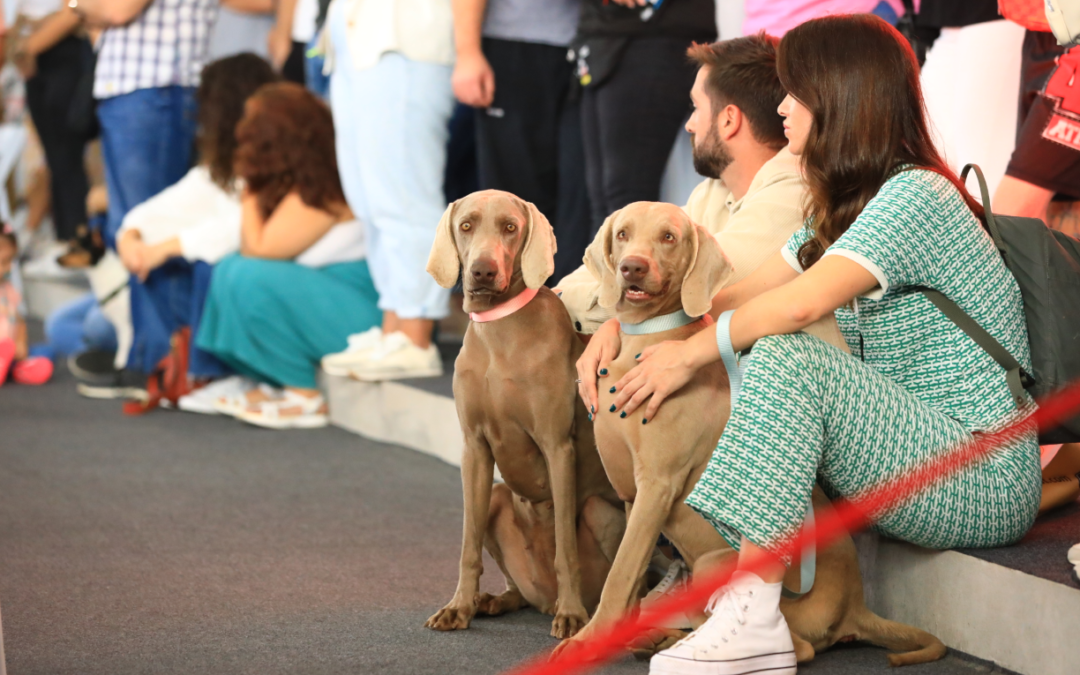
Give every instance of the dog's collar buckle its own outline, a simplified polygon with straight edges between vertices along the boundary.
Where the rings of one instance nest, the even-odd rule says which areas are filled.
[[[494,321],[510,315],[517,311],[529,303],[538,293],[539,289],[526,288],[525,290],[513,298],[491,309],[480,312],[470,312],[469,315],[472,321],[479,323]]]
[[[621,331],[628,335],[644,335],[658,333],[686,326],[700,319],[702,317],[692,317],[680,308],[677,312],[651,318],[637,324],[620,322]]]

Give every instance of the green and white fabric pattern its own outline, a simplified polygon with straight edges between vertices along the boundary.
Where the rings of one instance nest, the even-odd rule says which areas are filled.
[[[816,479],[831,497],[852,495],[886,478],[900,474],[972,437],[973,432],[999,429],[1018,415],[1001,368],[916,289],[933,288],[955,301],[1008,349],[1026,369],[1031,364],[1019,290],[989,238],[950,181],[933,171],[908,169],[891,178],[826,255],[842,255],[862,265],[878,279],[880,288],[835,313],[852,356],[804,334],[767,337],[755,343],[742,383],[742,392],[709,466],[686,502],[710,520],[733,546],[738,547],[741,535],[766,549],[794,534],[800,525]],[[1034,520],[1042,490],[1038,449],[1033,431],[985,461],[915,497],[880,518],[876,527],[887,535],[932,548],[1000,546],[1020,539]],[[798,271],[797,250],[812,234],[810,223],[790,240],[783,254]]]

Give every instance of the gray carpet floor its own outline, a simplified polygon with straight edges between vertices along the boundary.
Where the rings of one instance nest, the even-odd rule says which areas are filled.
[[[410,450],[368,441],[334,428],[309,432],[272,432],[246,427],[232,420],[161,411],[137,418],[123,418],[117,403],[79,399],[69,376],[60,373],[55,381],[38,389],[7,384],[0,389],[0,602],[10,675],[362,673],[396,674],[497,673],[554,645],[547,632],[550,619],[529,610],[497,619],[477,620],[469,631],[445,635],[422,628],[423,621],[451,596],[455,584],[461,522],[460,478],[455,468]],[[800,674],[885,673],[887,668],[882,650],[855,645],[823,654]],[[952,653],[945,661],[903,670],[911,675],[1003,672],[991,665]],[[647,673],[647,665],[627,660],[604,669],[608,673]],[[484,588],[497,591],[501,584],[496,567],[488,562]]]

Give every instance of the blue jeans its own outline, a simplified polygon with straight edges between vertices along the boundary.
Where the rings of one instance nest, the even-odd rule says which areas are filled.
[[[319,39],[319,33],[307,44],[305,51],[305,81],[308,89],[324,100],[329,99],[329,85],[330,77],[322,72],[326,58],[321,54],[313,56],[309,55],[317,46]]]
[[[82,297],[58,308],[45,320],[45,332],[48,345],[54,353],[62,355],[74,354],[89,350],[116,351],[117,341],[115,329],[102,313],[93,293],[88,293]]]
[[[184,327],[191,327],[192,343],[189,355],[189,373],[197,377],[220,377],[230,373],[229,369],[212,355],[194,346],[200,323],[213,269],[211,265],[201,261],[194,263],[175,257],[152,272],[144,282],[131,281],[131,307],[134,339],[127,367],[143,372],[153,372],[159,362],[170,352],[172,334]]]
[[[103,234],[108,247],[115,249],[115,236],[125,216],[131,209],[175,183],[191,168],[193,143],[196,129],[195,88],[171,86],[138,90],[128,94],[101,100],[97,109],[101,130],[101,142],[109,201],[107,222]]]

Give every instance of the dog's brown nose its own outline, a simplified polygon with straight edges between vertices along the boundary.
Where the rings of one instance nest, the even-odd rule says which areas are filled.
[[[649,263],[646,259],[635,256],[628,256],[621,261],[619,268],[622,275],[628,281],[634,282],[642,280],[649,271]]]
[[[494,281],[498,273],[498,267],[494,260],[487,258],[481,258],[474,261],[469,268],[474,281],[481,283],[490,283]]]

